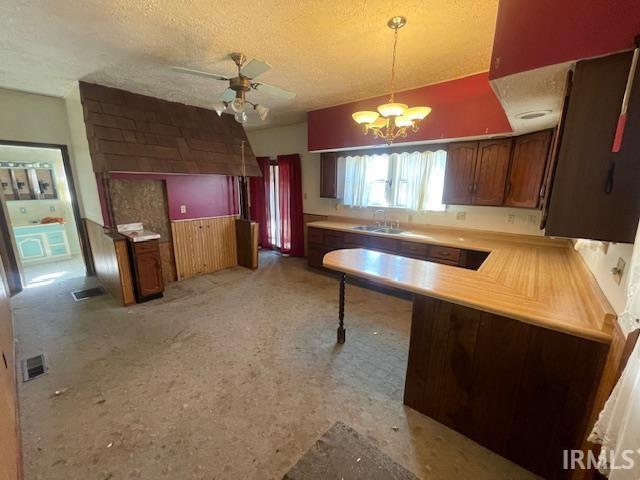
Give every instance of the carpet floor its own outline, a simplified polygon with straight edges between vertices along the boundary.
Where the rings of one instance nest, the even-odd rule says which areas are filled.
[[[339,420],[353,427],[384,453],[422,479],[534,479],[534,475],[402,404],[412,302],[348,285],[346,295],[347,344],[336,346],[338,282],[335,278],[309,270],[304,260],[262,252],[258,271],[235,268],[169,285],[162,299],[124,309],[107,295],[75,303],[70,291],[96,285],[93,278],[75,278],[24,291],[13,299],[19,359],[45,352],[50,370],[47,375],[20,385],[20,395],[26,480],[215,479],[280,479],[331,425]]]

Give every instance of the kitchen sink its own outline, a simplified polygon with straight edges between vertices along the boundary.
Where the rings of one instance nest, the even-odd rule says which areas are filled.
[[[404,232],[404,230],[395,228],[387,227],[381,227],[375,230],[372,230],[377,233],[396,234],[400,234]]]
[[[391,234],[400,234],[405,231],[397,228],[387,227],[383,227],[375,225],[360,225],[352,228],[355,230],[367,231],[371,232]]]
[[[376,231],[383,227],[381,227],[376,225],[362,225],[358,226],[352,228],[355,230],[368,231]]]

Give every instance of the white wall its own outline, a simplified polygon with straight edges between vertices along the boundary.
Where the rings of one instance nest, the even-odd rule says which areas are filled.
[[[88,147],[78,87],[65,102],[64,99],[0,88],[0,140],[48,143],[68,146],[80,210],[83,217],[89,218],[102,224],[102,217],[96,183],[88,153]],[[68,108],[72,113],[67,119]]]
[[[279,154],[299,153],[301,157],[303,184],[303,205],[305,213],[323,215],[342,216],[355,218],[372,219],[374,208],[355,208],[345,207],[333,199],[320,198],[320,154],[307,152],[307,123],[294,125],[260,130],[247,131],[247,135],[255,154],[259,156],[268,156],[273,158]],[[536,210],[518,209],[491,207],[449,206],[445,212],[410,212],[394,209],[388,209],[388,218],[398,220],[402,223],[430,224],[466,228],[536,235],[543,235],[538,228],[541,214]],[[507,215],[515,215],[514,224],[506,223]],[[457,219],[457,212],[465,212],[466,216],[465,220]]]
[[[578,250],[588,267],[595,277],[601,289],[609,301],[611,305],[618,314],[622,312],[625,306],[627,292],[629,284],[629,278],[630,264],[634,246],[633,244],[609,244],[605,254],[605,244],[601,242],[591,241],[587,242],[578,242]],[[617,266],[618,258],[622,258],[627,265],[620,284],[615,281],[611,269]]]

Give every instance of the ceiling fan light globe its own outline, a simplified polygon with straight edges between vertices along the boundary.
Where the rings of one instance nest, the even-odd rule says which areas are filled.
[[[381,115],[385,117],[398,116],[402,115],[408,107],[406,104],[400,103],[388,103],[379,106],[378,111]]]
[[[412,120],[418,120],[418,121],[423,119],[431,113],[431,108],[424,106],[420,106],[416,107],[412,107],[407,109],[403,115],[408,118]]]
[[[235,119],[238,123],[243,124],[247,122],[248,118],[246,112],[242,111],[241,112],[237,112],[234,116]]]
[[[231,103],[231,107],[233,111],[237,113],[242,112],[244,111],[245,105],[245,101],[240,98],[235,98]]]
[[[225,110],[227,106],[228,105],[224,102],[220,101],[221,102],[216,102],[213,106],[214,111],[219,115],[220,117]]]
[[[360,111],[352,114],[352,117],[356,123],[361,124],[371,124],[377,120],[379,116],[379,112],[369,111]]]
[[[395,126],[400,128],[405,127],[409,127],[413,125],[413,120],[406,115],[400,115],[402,116],[395,117],[394,122],[395,122]]]

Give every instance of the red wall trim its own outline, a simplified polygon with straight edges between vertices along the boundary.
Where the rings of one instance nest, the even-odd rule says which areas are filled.
[[[401,140],[407,142],[457,138],[481,135],[510,133],[512,130],[504,111],[488,82],[488,72],[405,91],[396,94],[397,101],[406,103],[410,106],[425,105],[432,107],[432,113],[421,122],[420,130]],[[358,125],[352,120],[351,113],[360,110],[375,110],[378,105],[387,101],[387,95],[308,112],[308,149],[312,151],[385,144],[382,140],[373,138],[370,134],[365,136]]]

